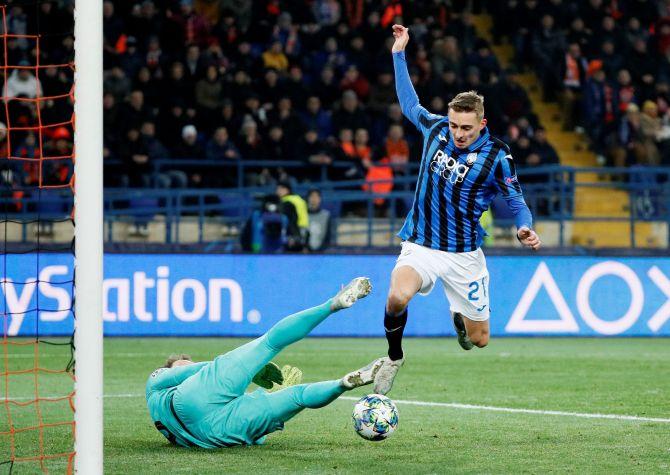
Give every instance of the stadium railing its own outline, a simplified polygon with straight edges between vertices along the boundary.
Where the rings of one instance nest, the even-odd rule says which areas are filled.
[[[578,221],[607,222],[629,222],[632,235],[637,222],[652,221],[670,222],[670,169],[661,167],[601,168],[580,168],[553,166],[519,170],[526,200],[540,220],[556,222],[559,226],[559,245],[565,245],[564,230],[567,223]],[[115,241],[112,229],[116,223],[131,223],[142,227],[158,217],[165,222],[164,243],[181,243],[180,224],[184,219],[195,220],[198,243],[206,242],[204,228],[210,222],[240,228],[265,195],[274,193],[273,186],[213,189],[169,189],[109,188],[105,190],[105,207],[106,241]],[[305,194],[311,187],[322,191],[324,207],[330,211],[337,224],[356,223],[355,227],[333,227],[339,231],[333,235],[335,246],[353,234],[363,234],[368,247],[372,245],[375,233],[389,233],[389,245],[393,244],[393,234],[401,225],[414,197],[415,175],[395,177],[393,192],[382,194],[363,190],[363,186],[375,183],[363,180],[331,181],[297,184],[296,193]],[[582,215],[576,216],[574,212],[575,191],[579,188],[603,188],[627,191],[630,211],[626,216]],[[65,218],[67,194],[52,190],[48,199],[39,201],[29,193],[13,194],[14,215],[20,215],[26,224],[31,216]],[[499,198],[491,206],[496,225],[502,226],[512,225],[514,221],[503,202]],[[247,161],[245,167],[269,166],[274,167],[287,167],[286,163],[305,165],[301,162],[287,162]],[[597,177],[595,181],[584,181],[576,178],[582,173]],[[23,240],[29,239],[27,228],[25,224],[21,234]],[[381,199],[385,210],[382,214],[378,204]],[[235,240],[237,236],[227,236],[221,240]]]
[[[334,161],[330,164],[326,165],[311,164],[304,161],[294,160],[279,161],[275,160],[231,160],[189,159],[168,159],[156,159],[152,163],[154,177],[164,172],[174,170],[187,171],[197,169],[220,170],[223,174],[231,170],[235,170],[235,187],[239,189],[248,188],[245,181],[250,171],[265,168],[272,170],[281,168],[289,170],[306,170],[318,172],[319,182],[329,181],[329,171],[336,169],[346,169],[356,165],[355,161]],[[105,162],[105,167],[117,174],[123,174],[124,163],[119,160],[112,159]],[[405,174],[412,174],[418,172],[419,164],[415,163],[407,163],[403,170]],[[157,184],[157,180],[152,181]]]

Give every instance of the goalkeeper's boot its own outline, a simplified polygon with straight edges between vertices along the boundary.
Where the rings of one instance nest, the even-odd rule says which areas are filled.
[[[383,364],[382,358],[375,360],[374,361],[362,368],[347,374],[342,379],[340,384],[347,389],[351,389],[370,384],[375,380],[375,377]]]
[[[288,387],[297,385],[301,383],[303,376],[303,372],[299,368],[288,365],[284,365],[281,370],[283,380],[282,384],[276,384],[276,382],[274,386],[269,392],[274,392]]]
[[[463,320],[463,316],[459,313],[455,312],[453,315],[453,321],[454,325],[457,335],[457,340],[460,345],[464,350],[468,350],[472,349],[474,345],[470,339],[467,335],[466,327]]]
[[[370,281],[367,277],[357,277],[344,287],[332,298],[331,309],[334,312],[342,309],[351,307],[356,301],[368,295],[371,291],[372,287]]]
[[[404,358],[396,360],[391,360],[388,356],[381,359],[383,363],[375,378],[374,385],[374,393],[385,395],[391,390],[395,378],[400,368],[404,363]]]

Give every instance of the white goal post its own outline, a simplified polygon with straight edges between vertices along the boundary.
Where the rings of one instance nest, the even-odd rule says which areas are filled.
[[[102,0],[75,0],[75,173],[75,365],[76,376],[75,391],[75,473],[90,475],[101,474],[103,470],[103,401],[102,397],[103,381],[102,271],[103,249],[103,163],[102,82],[103,60]]]

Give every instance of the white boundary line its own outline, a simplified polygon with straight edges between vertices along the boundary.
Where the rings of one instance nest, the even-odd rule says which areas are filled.
[[[429,407],[437,407],[484,411],[541,415],[561,416],[566,417],[594,419],[621,420],[643,422],[651,422],[666,423],[670,424],[670,418],[659,418],[627,415],[590,413],[583,413],[563,411],[499,407],[495,406],[434,402],[407,400],[399,400],[393,399],[394,402],[401,405],[409,405]],[[117,394],[105,394],[103,398],[143,398],[145,394],[123,393]],[[32,397],[17,397],[8,399],[11,401],[25,401],[33,399]],[[345,396],[341,396],[338,400],[357,401],[361,398]]]
[[[652,422],[666,423],[670,423],[670,418],[657,418],[625,415],[590,413],[582,413],[562,411],[513,408],[491,406],[454,403],[428,402],[424,401],[402,400],[394,400],[394,402],[403,405],[407,405],[454,408],[461,409],[499,412],[514,413],[519,413],[541,415],[550,415],[581,418],[621,420]],[[338,399],[356,401],[360,399],[358,398],[344,396]]]

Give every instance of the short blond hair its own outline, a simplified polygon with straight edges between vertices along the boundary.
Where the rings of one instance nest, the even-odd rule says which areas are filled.
[[[473,90],[469,91],[463,92],[456,95],[448,104],[448,108],[456,112],[475,112],[479,121],[484,117],[484,97]]]
[[[167,359],[163,367],[166,368],[171,368],[175,362],[181,360],[185,360],[192,361],[190,355],[186,354],[171,354]]]

